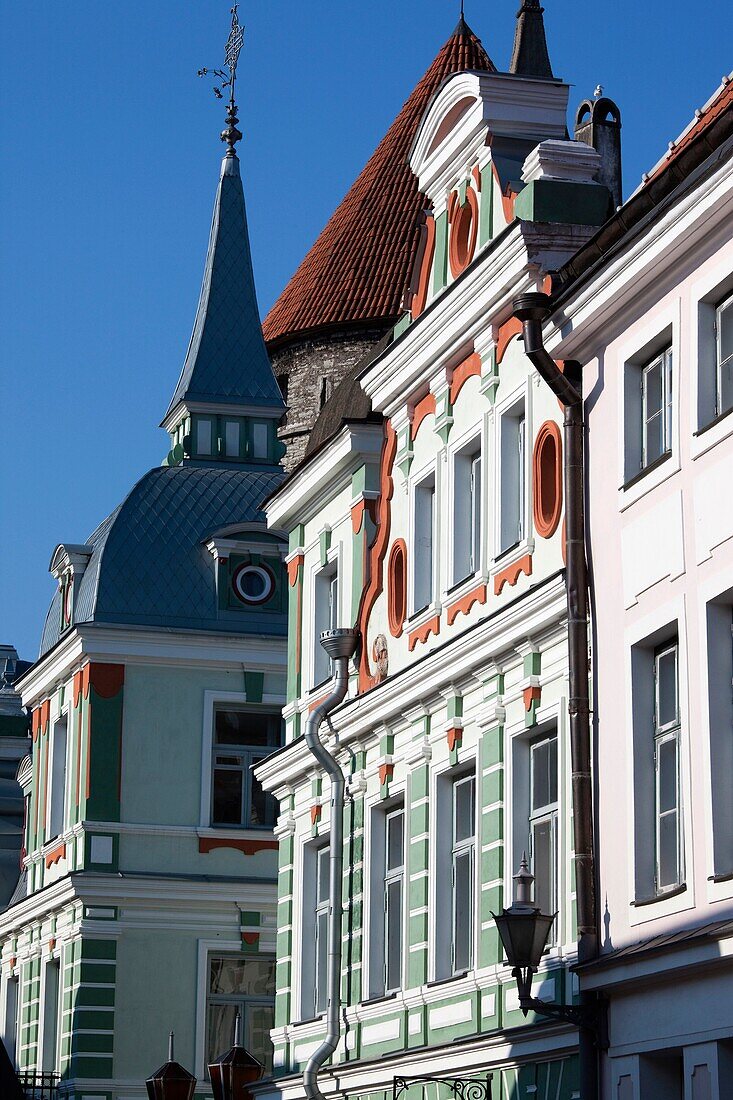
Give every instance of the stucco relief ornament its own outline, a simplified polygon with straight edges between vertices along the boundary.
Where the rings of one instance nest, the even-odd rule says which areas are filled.
[[[376,682],[380,683],[387,678],[389,666],[388,651],[388,646],[386,637],[382,632],[375,637],[372,648],[372,656],[374,664],[376,668]]]

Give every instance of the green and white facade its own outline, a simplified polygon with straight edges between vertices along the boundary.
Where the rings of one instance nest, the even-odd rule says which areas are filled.
[[[576,958],[569,744],[560,407],[524,354],[510,302],[520,292],[546,288],[548,274],[573,253],[608,213],[610,194],[594,180],[599,159],[593,148],[565,140],[567,85],[551,78],[484,72],[458,74],[446,80],[426,111],[409,160],[429,208],[410,304],[389,345],[363,365],[359,382],[373,404],[369,418],[334,420],[329,437],[266,502],[269,524],[289,533],[290,608],[286,745],[255,771],[280,802],[275,1082],[260,1085],[257,1096],[302,1098],[304,1065],[324,1037],[324,933],[328,896],[322,878],[331,812],[328,783],[301,737],[308,715],[328,691],[329,670],[318,643],[320,629],[357,625],[361,646],[351,670],[349,695],[320,733],[346,774],[341,1039],[319,1082],[325,1095],[389,1100],[395,1075],[493,1077],[492,1097],[578,1097],[577,1032],[567,1024],[523,1017],[491,915],[512,899],[512,877],[525,848],[530,853],[541,903],[558,911],[555,933],[533,990],[546,1000],[571,1001],[577,989],[570,967]]]
[[[231,149],[223,159],[199,308],[183,372],[164,422],[172,442],[164,465],[147,473],[84,544],[59,544],[50,565],[59,587],[47,617],[39,659],[19,682],[23,702],[32,712],[32,751],[20,773],[26,812],[23,873],[11,906],[0,915],[0,1029],[19,1070],[57,1072],[62,1096],[75,1100],[131,1100],[145,1095],[144,1080],[166,1059],[168,1031],[176,1032],[176,1057],[200,1079],[196,1096],[209,1096],[206,1061],[231,1046],[235,1011],[242,1010],[245,1042],[255,1054],[269,1061],[276,934],[277,842],[273,836],[274,804],[251,777],[250,765],[279,746],[286,681],[287,586],[282,535],[267,530],[259,502],[282,481],[276,426],[284,408],[262,341],[252,274],[238,158]]]

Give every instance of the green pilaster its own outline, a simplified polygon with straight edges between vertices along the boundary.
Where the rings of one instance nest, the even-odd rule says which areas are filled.
[[[448,237],[448,217],[445,210],[435,221],[435,244],[433,264],[433,284],[432,289],[433,295],[437,294],[445,287],[447,280],[447,265],[448,251],[447,247]]]
[[[486,395],[492,406],[495,402],[500,379],[496,355],[496,348],[492,347],[488,353],[482,356],[482,362],[480,384],[480,389],[482,393]]]
[[[490,162],[481,170],[481,197],[479,221],[479,236],[478,245],[480,249],[493,238],[493,214],[494,192],[494,172]]]
[[[344,811],[344,861],[343,896],[346,901],[342,922],[342,958],[343,962],[342,977],[342,1000],[344,1004],[356,1005],[362,1000],[363,982],[363,904],[364,808],[363,799],[360,795],[347,802]]]
[[[245,670],[244,675],[246,699],[248,703],[261,704],[263,699],[264,677],[265,673]]]
[[[497,725],[482,733],[479,746],[481,815],[480,822],[481,856],[480,863],[480,907],[479,965],[483,967],[500,963],[502,958],[502,950],[492,914],[500,912],[503,906],[504,844],[504,726]]]
[[[299,698],[301,687],[302,649],[302,610],[304,565],[301,557],[296,566],[292,561],[288,567],[293,579],[288,578],[288,646],[287,699],[289,703]],[[304,528],[303,524],[298,524],[289,534],[289,553],[294,554],[303,546]]]
[[[409,847],[407,860],[408,878],[408,939],[407,988],[415,988],[425,983],[428,977],[428,882],[430,817],[429,806],[429,770],[428,761],[424,760],[413,765],[410,775],[410,794],[408,839]],[[416,727],[420,739],[426,738],[429,733],[429,716],[419,720]],[[409,1036],[409,1040],[412,1046],[415,1036]]]
[[[322,567],[326,566],[328,562],[328,555],[331,545],[332,532],[330,528],[326,528],[319,533],[319,542],[320,562]]]
[[[113,1049],[116,970],[116,940],[99,938],[75,941],[71,966],[74,983],[69,1004],[72,1017],[69,1071],[72,1076],[80,1078],[101,1078],[113,1076]]]
[[[120,817],[120,792],[119,785],[121,761],[121,746],[123,699],[123,687],[113,696],[108,698],[96,691],[94,687],[90,685],[90,714],[88,748],[88,786],[89,792],[85,807],[85,819],[90,820],[118,821]]]

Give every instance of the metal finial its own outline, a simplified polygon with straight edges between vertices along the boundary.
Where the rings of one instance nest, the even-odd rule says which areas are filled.
[[[225,65],[228,73],[222,69],[209,69],[205,68],[198,70],[198,76],[214,75],[220,80],[221,84],[214,85],[213,91],[218,99],[222,99],[224,89],[229,87],[229,98],[226,117],[226,127],[221,134],[221,140],[226,142],[228,146],[226,157],[236,157],[234,146],[243,137],[237,126],[238,120],[235,99],[235,86],[238,61],[244,39],[244,29],[239,23],[237,11],[238,4],[234,4],[231,10],[231,27],[225,48]]]
[[[241,1014],[239,1009],[236,1010],[234,1024],[234,1041],[233,1045],[238,1048],[241,1044]]]
[[[534,881],[534,877],[530,872],[527,860],[526,852],[523,852],[518,872],[513,876],[516,883],[516,896],[515,901],[518,906],[524,905],[529,906],[533,906],[532,889],[532,885]]]
[[[174,1032],[170,1030],[169,1036],[168,1059],[169,1063],[174,1061]]]

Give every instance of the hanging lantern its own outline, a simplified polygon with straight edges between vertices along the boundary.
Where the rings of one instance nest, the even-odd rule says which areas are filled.
[[[238,1011],[235,1017],[234,1044],[229,1050],[208,1066],[214,1100],[249,1100],[250,1096],[249,1086],[261,1078],[265,1069],[241,1044],[241,1018]]]
[[[193,1100],[194,1093],[197,1079],[182,1066],[174,1060],[174,1035],[171,1031],[169,1038],[169,1052],[168,1061],[146,1080],[146,1087],[149,1100]]]

